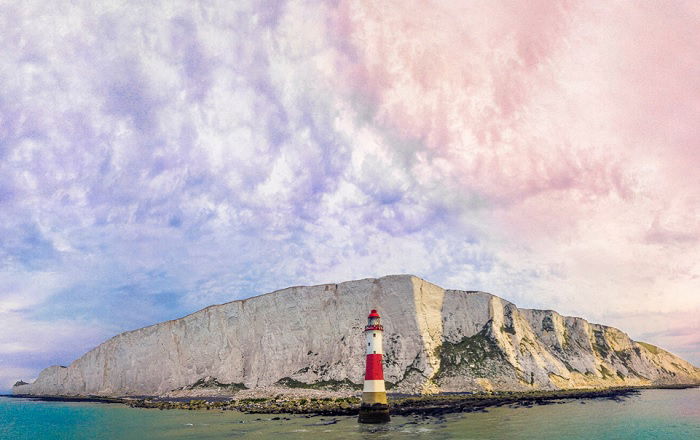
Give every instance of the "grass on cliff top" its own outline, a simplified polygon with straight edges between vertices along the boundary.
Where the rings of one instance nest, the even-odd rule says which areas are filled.
[[[654,345],[643,342],[637,341],[638,344],[642,346],[646,349],[653,354],[657,355],[660,352],[658,347],[654,346]]]

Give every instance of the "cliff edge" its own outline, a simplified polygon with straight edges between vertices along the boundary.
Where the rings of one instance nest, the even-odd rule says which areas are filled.
[[[411,393],[504,390],[527,390],[700,383],[700,369],[657,346],[634,341],[620,330],[573,317],[564,317],[553,311],[521,309],[498,297],[484,292],[447,290],[411,275],[394,276],[307,287],[293,287],[260,296],[209,307],[182,318],[119,334],[93,349],[66,367],[50,366],[31,384],[19,382],[12,388],[15,394],[42,395],[98,395],[105,396],[158,395],[208,384],[229,391],[275,386],[279,387],[361,389],[364,370],[363,330],[368,309],[379,309],[385,329],[385,377],[389,391]]]

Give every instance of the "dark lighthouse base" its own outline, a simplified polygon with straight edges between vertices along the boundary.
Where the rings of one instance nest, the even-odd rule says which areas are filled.
[[[371,424],[386,423],[390,421],[389,409],[388,405],[384,404],[377,403],[375,404],[363,404],[360,408],[358,422],[361,423]]]

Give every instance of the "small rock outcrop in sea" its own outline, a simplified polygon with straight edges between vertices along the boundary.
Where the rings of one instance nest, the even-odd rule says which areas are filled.
[[[49,366],[32,384],[17,383],[13,390],[14,394],[45,395],[162,395],[172,391],[208,385],[231,391],[269,387],[361,390],[363,380],[365,352],[363,333],[366,311],[375,308],[383,311],[384,337],[384,376],[389,392],[419,393],[469,391],[515,391],[601,387],[700,383],[700,369],[656,346],[632,340],[620,330],[573,317],[564,317],[553,311],[520,309],[508,301],[484,292],[447,290],[411,275],[398,275],[308,287],[293,287],[260,296],[209,307],[182,318],[119,334],[77,359],[69,367]]]

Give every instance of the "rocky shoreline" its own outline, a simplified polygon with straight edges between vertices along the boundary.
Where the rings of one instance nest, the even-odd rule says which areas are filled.
[[[28,398],[36,400],[51,401],[114,403],[124,404],[135,408],[195,410],[237,411],[249,414],[286,414],[316,416],[357,416],[361,401],[359,397],[301,397],[297,394],[289,395],[278,394],[272,397],[246,397],[240,398],[219,396],[194,399],[183,397],[149,397],[45,396],[13,395],[8,397]],[[437,417],[451,413],[462,413],[486,410],[491,407],[509,406],[513,408],[552,404],[569,399],[623,399],[637,394],[644,389],[674,389],[697,388],[699,385],[668,385],[670,386],[621,387],[602,389],[582,389],[549,391],[440,394],[415,396],[399,395],[390,396],[390,411],[392,415]]]

